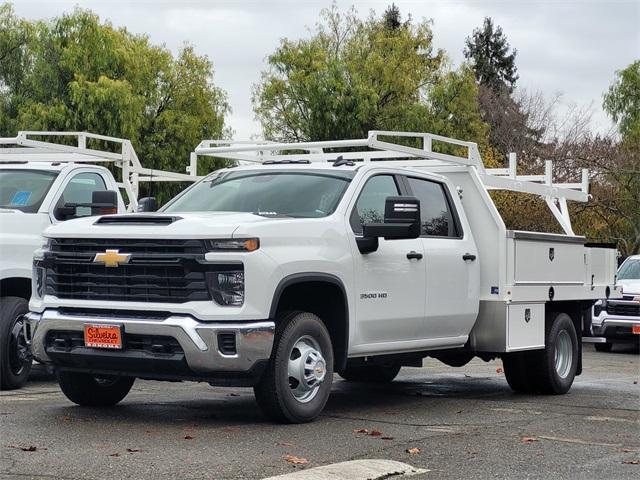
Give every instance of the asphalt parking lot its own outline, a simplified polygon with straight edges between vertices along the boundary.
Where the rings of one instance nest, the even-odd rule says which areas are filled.
[[[26,389],[0,393],[0,479],[119,479],[123,478],[188,479],[261,478],[353,459],[393,459],[430,471],[414,478],[434,479],[475,478],[600,478],[617,479],[640,478],[640,357],[631,349],[617,349],[611,353],[599,353],[585,346],[585,369],[568,395],[551,397],[515,395],[509,390],[499,362],[474,361],[462,369],[449,368],[434,360],[426,360],[424,368],[405,368],[393,385],[374,387],[350,384],[337,378],[325,413],[314,423],[303,425],[274,425],[265,420],[259,412],[250,389],[214,388],[202,384],[138,381],[130,395],[117,407],[101,410],[76,407],[65,399],[52,379],[39,373]],[[307,462],[298,466],[286,460],[287,454]]]

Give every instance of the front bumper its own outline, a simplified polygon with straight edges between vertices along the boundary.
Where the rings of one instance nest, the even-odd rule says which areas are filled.
[[[153,379],[184,380],[202,380],[217,384],[252,384],[259,377],[271,354],[274,339],[275,325],[273,321],[221,322],[201,322],[190,316],[170,315],[165,318],[147,317],[141,312],[118,314],[66,312],[55,309],[48,309],[41,313],[30,312],[25,317],[25,333],[33,354],[38,361],[64,369],[97,373],[114,373]],[[83,333],[85,324],[100,324],[121,325],[124,333],[123,350],[107,350],[84,347]],[[223,337],[225,341],[234,340],[235,349],[229,350],[228,345],[223,345]],[[137,348],[132,348],[135,337]],[[132,339],[130,349],[127,338]]]
[[[609,339],[640,339],[640,335],[635,335],[631,332],[634,325],[640,325],[640,317],[633,317],[609,314],[607,311],[603,310],[600,315],[594,318],[592,324],[593,335],[605,337]]]

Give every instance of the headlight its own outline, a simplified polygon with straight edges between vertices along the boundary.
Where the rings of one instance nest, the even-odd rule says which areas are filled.
[[[46,279],[46,269],[36,260],[33,265],[32,274],[32,294],[35,298],[40,299],[44,296],[45,287]]]
[[[597,300],[594,305],[593,314],[596,317],[600,315],[603,310],[606,310],[606,304],[607,304],[606,300]]]
[[[258,238],[246,238],[242,239],[216,239],[208,241],[208,247],[213,251],[246,251],[250,252],[258,249],[260,244]]]
[[[244,302],[245,291],[244,282],[244,272],[243,265],[237,264],[238,265],[219,266],[225,269],[206,273],[207,285],[210,293],[215,302],[222,306],[242,306]]]

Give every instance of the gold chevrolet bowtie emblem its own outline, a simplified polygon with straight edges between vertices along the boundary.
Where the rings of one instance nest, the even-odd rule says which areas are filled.
[[[92,261],[95,263],[103,263],[107,267],[117,267],[121,264],[125,264],[129,262],[131,254],[125,253],[120,254],[118,249],[108,249],[103,253],[97,253]]]

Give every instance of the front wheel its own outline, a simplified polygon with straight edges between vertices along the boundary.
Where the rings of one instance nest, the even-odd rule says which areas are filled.
[[[135,377],[106,376],[96,376],[86,373],[62,371],[58,373],[58,379],[61,390],[69,400],[79,405],[84,406],[102,407],[115,405],[125,398],[131,389],[135,381]]]
[[[333,376],[333,351],[329,333],[320,318],[309,312],[289,312],[278,316],[275,342],[270,360],[264,375],[254,389],[257,402],[264,413],[273,420],[286,423],[302,423],[311,421],[317,417],[325,406],[330,392]]]
[[[28,302],[21,297],[0,297],[0,390],[7,390],[21,388],[27,381],[32,365],[32,357],[24,335],[22,316],[28,312]]]

